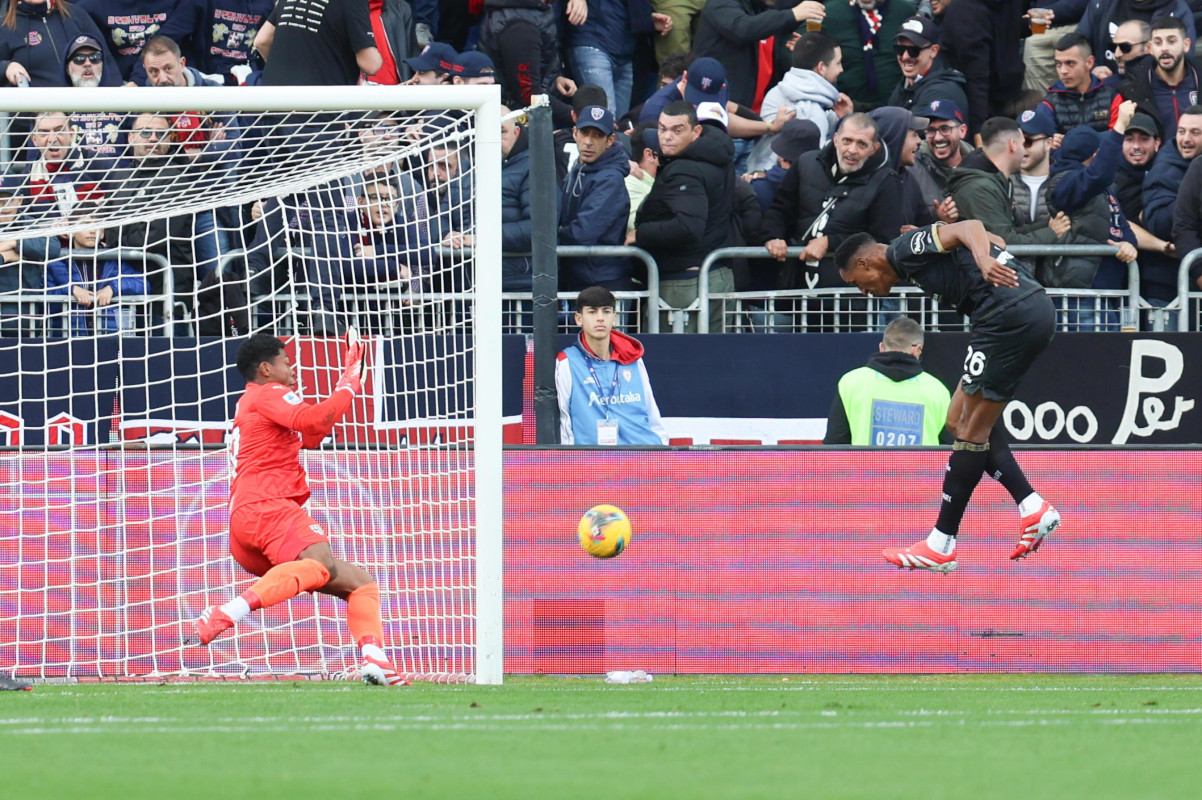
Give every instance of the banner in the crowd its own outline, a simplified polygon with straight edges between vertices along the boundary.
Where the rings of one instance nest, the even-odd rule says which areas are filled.
[[[640,336],[653,389],[674,444],[778,444],[821,441],[839,377],[864,363],[878,350],[880,334],[736,335],[683,336],[664,334]],[[1013,441],[1021,444],[1090,445],[1196,444],[1202,441],[1202,335],[1195,333],[1147,334],[1107,333],[1059,334],[1035,363],[1001,418]],[[953,389],[961,374],[970,336],[966,333],[928,334],[923,359],[924,368]]]

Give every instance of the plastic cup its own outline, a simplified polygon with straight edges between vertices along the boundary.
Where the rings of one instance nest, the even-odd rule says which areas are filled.
[[[822,30],[822,19],[815,19],[811,18],[806,20],[806,28],[807,32],[817,32]]]
[[[1044,34],[1048,28],[1048,22],[1046,18],[1040,17],[1030,17],[1030,28],[1032,35]]]

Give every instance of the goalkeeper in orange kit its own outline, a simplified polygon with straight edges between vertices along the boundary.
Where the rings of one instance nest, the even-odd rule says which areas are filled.
[[[348,338],[344,372],[329,399],[309,405],[295,392],[296,376],[281,340],[268,334],[256,334],[240,346],[236,366],[248,383],[238,402],[229,447],[231,464],[230,553],[240,565],[260,579],[244,593],[224,605],[207,607],[194,625],[199,642],[206,645],[252,611],[280,603],[304,592],[317,591],[346,600],[348,629],[361,652],[360,673],[365,682],[378,685],[407,685],[383,652],[379,589],[365,569],[334,557],[325,531],[302,507],[311,494],[299,458],[300,448],[317,449],[361,389],[363,344]]]

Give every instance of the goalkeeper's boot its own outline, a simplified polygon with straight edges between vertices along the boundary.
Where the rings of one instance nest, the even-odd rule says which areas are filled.
[[[0,691],[29,691],[33,688],[31,684],[1,675],[0,676]]]
[[[1015,560],[1023,558],[1039,549],[1045,537],[1057,528],[1060,523],[1060,516],[1056,509],[1044,499],[1036,512],[1022,517],[1020,525],[1020,539],[1010,559]]]
[[[360,663],[359,672],[361,678],[367,685],[388,686],[396,687],[411,685],[396,670],[394,666],[386,660],[378,659],[364,655]]]
[[[235,623],[219,606],[208,606],[193,624],[196,633],[201,645],[207,645],[225,631],[233,627]]]
[[[933,549],[924,540],[905,548],[889,548],[882,551],[886,560],[899,568],[912,569],[922,569],[945,574],[955,570],[957,566],[954,549],[946,555],[937,552]]]

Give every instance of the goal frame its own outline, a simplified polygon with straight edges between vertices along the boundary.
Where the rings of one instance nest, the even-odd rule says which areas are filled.
[[[428,111],[466,110],[476,113],[474,168],[475,279],[472,303],[474,387],[473,448],[475,543],[475,683],[498,684],[503,683],[503,559],[502,442],[501,236],[500,217],[501,139],[500,86],[452,86],[101,87],[85,89],[62,87],[7,91],[3,110],[11,113],[120,111],[124,113],[205,111],[312,112],[347,110]]]

